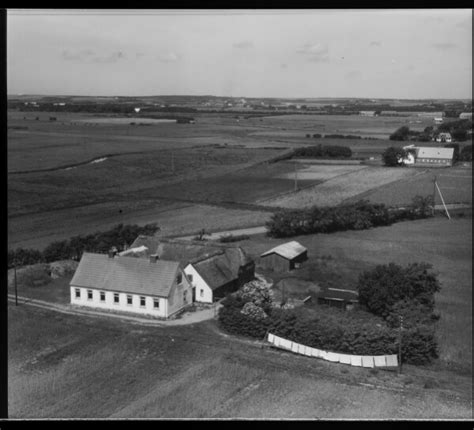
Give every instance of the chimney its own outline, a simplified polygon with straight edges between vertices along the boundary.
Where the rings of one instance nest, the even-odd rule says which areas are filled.
[[[117,250],[114,246],[113,248],[111,248],[108,252],[108,257],[110,258],[114,258],[118,251]]]
[[[150,263],[156,263],[156,262],[159,258],[158,254],[154,254],[150,255],[149,259]]]

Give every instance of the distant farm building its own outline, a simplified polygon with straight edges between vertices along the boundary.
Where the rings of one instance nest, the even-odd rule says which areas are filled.
[[[137,113],[139,113],[141,109],[142,108],[136,107],[135,106],[134,111]]]
[[[328,288],[319,292],[317,295],[318,304],[331,306],[339,308],[346,310],[352,309],[358,302],[358,294],[356,291],[341,289],[332,288]]]
[[[372,117],[376,116],[376,111],[361,111],[358,113],[362,116],[365,116]]]
[[[429,118],[441,118],[445,116],[445,113],[443,112],[418,112],[416,113],[418,117]]]
[[[443,122],[443,118],[441,117],[435,117],[434,120],[435,124],[441,124]]]
[[[440,133],[436,138],[436,142],[451,143],[452,141],[452,137],[450,133],[444,132],[446,133]]]
[[[446,167],[452,165],[453,161],[454,148],[444,148],[422,147],[418,147],[417,150],[416,160],[415,165],[423,165],[435,167]]]
[[[299,267],[301,263],[307,260],[307,249],[299,243],[294,240],[271,249],[260,256],[260,265],[267,269],[275,271],[290,271]]]
[[[169,240],[155,237],[141,235],[133,243],[131,247],[137,251],[128,254],[141,258],[145,258],[152,254],[163,260],[178,261],[183,269],[192,285],[192,293],[193,301],[210,303],[223,297],[227,294],[236,290],[245,283],[254,279],[255,273],[255,264],[246,254],[241,247],[221,244],[194,243],[190,241]]]
[[[461,119],[472,119],[472,112],[464,112],[459,115],[460,120]]]
[[[97,254],[84,252],[70,284],[71,303],[75,305],[84,306],[92,308],[144,314],[164,318],[168,318],[192,302],[192,293],[190,284],[178,262],[159,260],[156,256],[152,256],[148,259],[142,259],[116,255],[114,251],[107,254]]]

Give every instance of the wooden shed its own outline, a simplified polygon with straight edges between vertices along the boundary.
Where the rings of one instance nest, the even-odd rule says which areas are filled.
[[[308,259],[307,254],[307,249],[299,243],[295,241],[293,241],[278,246],[267,251],[260,256],[260,265],[266,269],[276,271],[290,271],[298,268],[300,264]]]
[[[352,309],[358,302],[358,293],[355,291],[343,289],[331,288],[326,288],[317,294],[318,304],[331,306],[346,310]]]

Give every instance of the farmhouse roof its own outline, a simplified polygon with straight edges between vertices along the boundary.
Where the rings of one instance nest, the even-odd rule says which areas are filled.
[[[147,246],[146,256],[153,254],[157,254],[161,260],[179,261],[183,266],[190,262],[200,258],[206,258],[215,253],[221,253],[225,251],[229,255],[233,253],[239,256],[241,265],[244,265],[251,261],[240,247],[217,243],[198,243],[187,240],[169,239],[165,239],[152,236],[145,236],[141,235],[133,242],[132,247]]]
[[[271,249],[260,255],[263,257],[275,253],[285,258],[290,260],[304,253],[307,249],[299,243],[295,241],[290,241],[292,242],[285,243]]]
[[[147,259],[120,256],[112,258],[104,254],[88,253],[84,252],[78,267],[71,281],[71,285],[81,287],[121,292],[168,297],[171,288],[176,277],[179,266],[179,262],[159,260],[155,262],[151,262]]]
[[[453,159],[454,148],[447,148],[425,147],[419,147],[417,157],[419,158],[423,158],[446,159]]]

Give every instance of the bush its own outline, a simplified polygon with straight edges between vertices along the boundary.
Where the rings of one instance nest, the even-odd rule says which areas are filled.
[[[249,239],[251,237],[250,236],[243,234],[241,235],[228,235],[222,236],[219,238],[219,242],[226,243],[231,242],[235,242]]]
[[[8,268],[12,268],[16,265],[18,267],[44,262],[43,254],[40,251],[32,249],[17,248],[16,250],[8,250]]]
[[[364,272],[360,275],[357,286],[359,294],[359,303],[367,308],[373,314],[387,318],[396,303],[403,300],[416,301],[421,305],[432,311],[434,307],[434,293],[440,291],[440,284],[435,274],[429,271],[431,265],[424,263],[413,263],[404,268],[394,263],[386,265],[378,265],[373,270]]]
[[[390,135],[389,139],[392,140],[399,141],[403,141],[407,140],[410,133],[410,131],[408,127],[407,126],[403,126],[398,129],[392,134]]]
[[[471,145],[467,145],[462,148],[459,159],[462,161],[472,161],[472,143]]]
[[[386,149],[382,155],[383,160],[385,165],[388,166],[392,167],[397,166],[402,166],[403,164],[403,159],[406,157],[407,153],[403,148],[397,147],[390,147]]]
[[[318,145],[314,146],[299,148],[295,149],[292,156],[295,157],[309,157],[316,158],[320,157],[341,158],[350,158],[352,155],[352,150],[348,147],[332,145]]]

